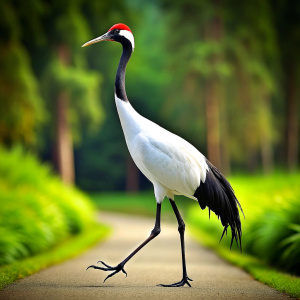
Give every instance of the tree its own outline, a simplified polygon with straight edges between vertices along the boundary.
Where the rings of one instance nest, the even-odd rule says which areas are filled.
[[[275,23],[278,35],[279,43],[279,49],[281,56],[281,61],[280,59],[282,73],[281,82],[284,82],[281,85],[283,93],[283,109],[285,112],[285,125],[282,131],[283,134],[282,139],[283,144],[286,145],[285,150],[285,162],[288,170],[293,171],[297,169],[299,165],[299,102],[300,92],[298,83],[300,79],[300,64],[299,60],[300,46],[300,3],[297,1],[284,1],[278,0],[271,3],[275,17]]]
[[[80,137],[81,121],[93,125],[99,124],[102,118],[102,110],[98,100],[101,76],[95,72],[88,71],[86,67],[85,53],[80,48],[81,44],[89,38],[89,28],[82,13],[83,1],[52,1],[40,0],[27,2],[17,1],[1,1],[1,8],[5,15],[0,21],[3,40],[0,46],[1,56],[0,60],[4,71],[1,74],[0,83],[2,87],[0,102],[1,108],[0,139],[7,144],[15,142],[33,143],[41,126],[41,121],[47,119],[47,132],[51,127],[55,142],[55,155],[57,168],[64,182],[72,183],[74,179],[73,140]],[[45,107],[48,112],[46,116]]]
[[[263,171],[266,173],[271,171],[273,167],[273,155],[274,143],[276,136],[274,132],[273,108],[272,101],[276,101],[276,95],[278,92],[276,83],[278,78],[274,75],[278,72],[278,48],[271,7],[269,1],[253,1],[245,3],[237,3],[232,0],[228,18],[228,26],[232,34],[230,37],[232,44],[229,54],[233,61],[234,73],[234,77],[237,82],[238,98],[238,104],[241,110],[241,118],[239,123],[236,123],[235,127],[241,130],[237,136],[240,137],[242,153],[247,154],[247,164],[249,170],[256,170],[261,162]]]
[[[0,49],[0,67],[1,71],[0,76],[0,143],[7,145],[17,142],[22,142],[28,146],[32,146],[37,144],[37,136],[40,126],[45,120],[46,115],[41,96],[38,87],[38,83],[31,65],[31,58],[26,48],[22,43],[23,25],[20,19],[23,7],[21,3],[17,3],[18,7],[14,6],[11,1],[3,0],[0,5],[3,16],[0,21],[0,32],[1,36]],[[40,15],[39,6],[40,1],[36,1],[30,10],[33,17],[28,20],[28,27],[32,28],[34,23],[36,23]],[[33,30],[32,35],[32,39],[36,38],[37,34]]]
[[[73,144],[73,140],[80,137],[80,123],[83,121],[92,124],[99,124],[102,118],[102,110],[99,101],[99,89],[101,78],[99,74],[87,70],[85,60],[85,54],[80,47],[83,42],[87,40],[90,34],[88,26],[82,13],[83,1],[51,1],[51,6],[48,6],[47,12],[43,20],[44,27],[46,38],[46,42],[41,49],[49,54],[45,61],[42,78],[43,94],[52,113],[51,123],[55,141],[54,154],[55,164],[63,180],[67,183],[73,184],[75,178],[74,169]]]
[[[221,84],[217,71],[218,65],[222,63],[222,53],[219,51],[213,51],[208,59],[213,69],[210,73],[206,80],[206,113],[207,135],[207,152],[209,160],[213,161],[217,168],[221,169],[221,148],[220,125],[220,99],[222,98],[221,91]],[[213,3],[214,8],[213,13],[210,17],[205,27],[205,42],[217,46],[221,42],[223,33],[223,22],[221,12],[222,4],[220,0],[214,0]]]
[[[189,117],[185,122],[186,132],[191,132],[191,139],[196,141],[195,145],[199,145],[199,136],[206,136],[207,154],[210,160],[225,172],[229,172],[232,160],[240,165],[247,166],[249,170],[256,169],[261,162],[264,172],[271,171],[273,164],[273,146],[275,139],[273,128],[272,109],[272,101],[276,91],[276,77],[272,75],[276,69],[277,47],[271,8],[269,1],[251,1],[246,3],[233,1],[176,1],[175,3],[165,0],[165,11],[170,13],[170,53],[176,48],[176,53],[170,56],[170,68],[177,78],[173,80],[169,89],[174,91],[171,95],[168,105],[171,111],[175,111],[176,107],[190,106]],[[206,107],[206,123],[203,127],[203,102]],[[186,114],[186,110],[182,109],[176,113]],[[197,128],[197,139],[193,136]]]

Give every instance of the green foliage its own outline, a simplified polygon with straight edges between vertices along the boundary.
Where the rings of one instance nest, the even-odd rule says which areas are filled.
[[[231,182],[244,211],[246,218],[241,220],[243,233],[242,240],[243,250],[258,257],[269,264],[299,275],[300,257],[300,236],[299,232],[300,220],[300,191],[299,186],[300,174],[287,175],[285,174],[278,174],[266,177],[259,176],[255,177],[246,176],[236,177],[232,178]],[[209,231],[214,237],[216,241],[220,238],[222,230],[220,222],[214,217],[207,221],[207,215],[203,212],[197,209],[191,208],[189,215],[190,222],[201,231]],[[229,247],[230,238],[221,241],[221,246]]]
[[[88,228],[77,235],[70,238],[51,249],[28,258],[16,261],[14,263],[0,267],[0,290],[9,284],[17,280],[33,274],[44,268],[75,256],[79,254],[95,243],[105,238],[109,234],[110,230],[107,226],[96,223],[92,228]]]
[[[10,151],[0,148],[0,184],[1,192],[0,199],[1,203],[0,218],[0,265],[11,263],[18,259],[32,255],[45,250],[61,241],[70,235],[79,233],[92,225],[95,219],[93,207],[84,195],[75,189],[71,187],[64,186],[58,179],[52,175],[48,166],[42,165],[38,162],[34,156],[27,154],[20,147],[16,147]]]
[[[47,132],[55,132],[55,123],[57,112],[56,102],[59,92],[67,92],[73,101],[68,112],[69,118],[68,122],[72,122],[75,139],[79,140],[81,135],[80,129],[86,124],[88,129],[98,127],[103,118],[103,113],[99,100],[101,80],[101,75],[94,72],[87,72],[85,68],[87,64],[84,51],[80,47],[83,42],[87,40],[90,34],[90,29],[83,12],[83,7],[93,6],[92,3],[86,4],[81,1],[54,1],[50,4],[43,0],[21,2],[13,2],[5,0],[0,3],[1,12],[6,16],[0,20],[0,33],[3,38],[0,44],[0,65],[1,69],[0,82],[0,143],[10,145],[15,142],[29,144],[37,144],[37,138],[41,131],[41,123],[47,126]],[[47,140],[39,141],[38,146],[45,144]],[[48,107],[44,101],[48,99]],[[48,114],[44,113],[47,108]]]
[[[210,128],[207,108],[212,101],[206,101],[212,93],[208,89],[211,82],[217,82],[214,86],[217,91],[214,96],[219,110],[219,129],[222,166],[224,172],[232,170],[272,170],[273,164],[282,165],[289,159],[288,153],[294,153],[290,164],[296,169],[299,165],[297,150],[289,152],[286,148],[297,149],[299,142],[297,136],[299,110],[296,103],[299,96],[298,83],[300,71],[298,55],[299,51],[299,23],[300,3],[291,0],[215,1],[159,0],[155,1],[137,0],[85,1],[81,0],[53,1],[39,0],[19,1],[1,0],[0,7],[3,16],[0,21],[0,143],[10,145],[16,142],[37,146],[40,156],[50,160],[54,151],[57,132],[57,97],[62,94],[66,96],[67,120],[71,125],[71,139],[76,142],[76,181],[82,188],[91,190],[108,189],[124,189],[126,162],[128,154],[113,101],[113,88],[115,73],[121,49],[117,43],[108,43],[82,49],[81,44],[102,34],[114,23],[123,22],[129,25],[135,36],[136,48],[129,63],[126,80],[128,97],[138,112],[166,128],[182,136],[206,154],[208,132]],[[295,143],[291,146],[286,145],[286,132],[292,135],[289,139]],[[295,98],[294,105],[290,105],[290,97]]]
[[[27,144],[35,144],[39,126],[45,119],[46,115],[38,89],[38,83],[31,65],[31,58],[25,46],[21,41],[21,34],[24,32],[22,27],[20,15],[24,17],[23,12],[24,7],[21,3],[18,11],[11,2],[3,0],[0,5],[1,12],[5,17],[0,19],[0,31],[1,35],[0,50],[0,67],[1,71],[0,76],[0,143],[10,144],[16,142],[23,142]],[[28,32],[35,21],[35,15],[31,20],[27,20]],[[37,1],[32,6],[31,12],[39,13]]]
[[[199,140],[212,130],[214,124],[209,124],[210,117],[205,109],[210,106],[213,98],[218,104],[220,126],[216,125],[216,129],[220,136],[220,148],[226,153],[222,158],[224,165],[231,164],[226,161],[227,154],[237,164],[247,166],[248,160],[261,156],[261,162],[265,171],[271,168],[273,143],[276,139],[274,125],[272,101],[275,101],[279,86],[276,82],[279,71],[279,54],[270,1],[252,1],[235,3],[237,1],[174,1],[162,0],[169,23],[166,42],[170,56],[167,62],[171,72],[165,103],[168,108],[166,115],[170,120],[184,118],[180,125],[185,128],[185,137],[193,141],[195,145],[205,151],[207,142]],[[214,132],[216,144],[218,133]],[[211,84],[214,88],[215,94],[210,89]]]
[[[246,236],[249,231],[249,236],[245,238],[245,250],[262,258],[271,264],[276,265],[291,272],[300,275],[300,236],[299,232],[300,224],[300,204],[299,199],[300,193],[294,197],[296,198],[285,199],[285,203],[281,203],[279,207],[274,208],[262,213],[261,217],[248,228],[245,234]]]
[[[47,42],[42,49],[48,53],[49,57],[44,63],[40,82],[43,89],[42,94],[51,113],[52,118],[48,125],[55,133],[57,109],[53,104],[62,92],[67,93],[70,100],[68,107],[68,121],[72,126],[72,135],[74,140],[77,141],[81,139],[83,129],[97,129],[103,120],[104,115],[100,100],[101,96],[101,88],[103,77],[100,72],[91,71],[87,69],[86,49],[82,49],[81,45],[89,39],[91,35],[91,29],[88,23],[88,19],[84,13],[84,9],[91,10],[96,1],[91,1],[87,4],[80,0],[63,2],[58,1],[53,1],[47,12],[44,22],[44,28],[47,38]],[[52,26],[46,26],[50,18]],[[54,45],[54,47],[49,47],[49,45]]]
[[[98,128],[104,117],[103,110],[98,98],[102,79],[102,76],[98,73],[92,71],[88,71],[79,66],[67,66],[57,59],[53,59],[48,65],[42,77],[41,84],[43,88],[42,94],[47,101],[47,106],[51,112],[51,121],[52,127],[55,122],[56,114],[56,107],[53,107],[53,100],[56,99],[61,91],[65,91],[68,95],[71,101],[68,113],[68,120],[72,126],[72,131],[74,140],[80,140],[81,133],[80,129],[84,128],[93,129]]]
[[[0,66],[1,70],[0,77],[0,142],[12,143],[17,141],[31,144],[36,141],[35,139],[38,127],[45,118],[45,113],[38,90],[37,83],[30,65],[30,59],[23,46],[15,41],[5,45],[0,42]]]

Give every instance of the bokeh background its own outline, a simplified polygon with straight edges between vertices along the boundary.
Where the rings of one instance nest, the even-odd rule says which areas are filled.
[[[114,24],[122,22],[130,27],[135,37],[136,47],[127,69],[126,86],[129,99],[138,112],[169,130],[180,135],[193,144],[230,178],[246,214],[245,231],[246,251],[294,273],[300,270],[300,177],[299,173],[300,57],[300,1],[286,0],[254,0],[248,1],[226,0],[126,0],[88,0],[32,0],[24,1],[2,0],[0,4],[0,186],[1,190],[0,251],[3,258],[0,263],[5,264],[45,249],[61,240],[69,234],[76,234],[89,223],[87,216],[93,209],[88,198],[77,189],[85,191],[100,205],[123,207],[116,199],[132,201],[126,192],[144,192],[143,198],[147,198],[152,186],[136,168],[127,150],[114,102],[114,78],[122,47],[116,43],[103,43],[81,49],[83,43],[104,33]],[[19,229],[26,227],[29,219],[41,218],[41,234],[48,237],[41,241],[42,247],[33,247],[29,242],[39,229],[26,228],[31,232],[21,239]],[[203,219],[201,227],[218,225],[216,237],[223,231],[217,220],[208,222],[207,214],[194,207],[186,214],[196,223]],[[135,210],[138,204],[132,203],[130,209]],[[156,208],[151,195],[152,211]],[[17,225],[11,220],[25,221]],[[139,193],[131,196],[138,199]]]

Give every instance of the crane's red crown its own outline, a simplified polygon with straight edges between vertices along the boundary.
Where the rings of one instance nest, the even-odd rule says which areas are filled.
[[[110,31],[116,29],[122,30],[126,30],[132,33],[132,32],[128,26],[122,23],[119,23],[114,25],[107,31]]]

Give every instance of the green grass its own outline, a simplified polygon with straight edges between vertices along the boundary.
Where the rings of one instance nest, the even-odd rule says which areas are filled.
[[[156,204],[155,199],[153,193],[149,192],[132,193],[116,192],[102,192],[100,193],[94,193],[89,195],[92,200],[97,207],[101,210],[131,214],[134,214],[148,216],[155,215],[156,208]]]
[[[92,200],[97,207],[102,211],[106,211],[115,212],[145,216],[151,217],[155,218],[156,212],[156,202],[153,191],[148,191],[146,192],[131,193],[117,192],[107,192],[93,193],[89,195]],[[175,216],[169,201],[165,199],[161,208],[162,212],[162,218],[166,220],[176,220]],[[193,203],[194,201],[181,196],[176,196],[176,202],[182,215],[184,216],[188,210],[189,204]]]
[[[72,237],[51,249],[47,251],[31,257],[4,266],[0,268],[0,289],[2,289],[7,285],[17,280],[33,274],[38,271],[51,265],[56,264],[64,260],[68,259],[77,255],[81,253],[91,246],[107,237],[110,232],[109,227],[97,223],[90,229],[82,232],[78,235]]]

